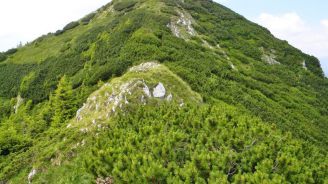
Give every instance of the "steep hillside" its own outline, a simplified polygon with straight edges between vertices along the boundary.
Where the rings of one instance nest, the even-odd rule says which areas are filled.
[[[114,0],[108,4],[79,20],[70,23],[61,30],[43,36],[23,47],[0,53],[0,183],[184,183],[328,183],[328,132],[328,80],[324,76],[318,60],[289,45],[286,41],[278,40],[267,30],[224,7],[209,0]]]
[[[153,62],[149,62],[134,67],[121,77],[112,79],[109,83],[105,83],[97,90],[89,96],[86,102],[77,112],[75,117],[64,124],[54,126],[34,140],[26,141],[31,146],[27,150],[8,155],[2,159],[2,171],[0,176],[4,178],[9,177],[11,183],[22,183],[26,182],[41,183],[167,183],[183,182],[192,183],[198,182],[205,183],[249,182],[254,183],[284,183],[289,181],[300,183],[323,183],[327,174],[327,158],[317,148],[306,143],[295,139],[289,134],[283,134],[274,126],[270,126],[246,113],[241,113],[235,108],[220,102],[210,106],[203,104],[199,95],[191,90],[189,86],[164,66]],[[21,107],[20,114],[27,113]]]

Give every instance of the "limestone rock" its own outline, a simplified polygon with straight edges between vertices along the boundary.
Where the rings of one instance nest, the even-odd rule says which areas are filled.
[[[201,44],[205,47],[206,47],[210,49],[214,49],[215,48],[206,41],[207,40],[202,40],[203,44]]]
[[[170,28],[174,36],[179,37],[177,38],[182,38],[186,40],[193,36],[196,36],[197,34],[196,30],[192,27],[193,20],[192,16],[186,12],[182,11],[178,11],[177,14],[178,12],[179,17],[173,17],[171,21],[171,23],[166,26]]]
[[[237,70],[236,66],[232,63],[230,63],[230,67],[234,70],[237,71]]]
[[[180,16],[177,22],[177,23],[186,27],[188,34],[192,35],[190,36],[195,36],[196,34],[196,32],[192,26],[192,20],[191,16],[186,14],[187,13],[179,12],[178,12]]]
[[[191,89],[172,73],[164,66],[155,62],[147,62],[131,68],[124,76],[114,79],[109,83],[105,84],[89,96],[89,97],[80,109],[76,113],[76,119],[66,126],[69,128],[76,128],[83,134],[87,134],[104,129],[105,122],[121,110],[125,113],[131,105],[138,103],[142,105],[152,104],[153,101],[160,102],[154,99],[155,98],[163,101],[172,102],[174,97],[174,101],[180,101],[185,98],[196,102],[201,102],[201,97],[194,93],[190,93]],[[171,80],[176,79],[173,84],[176,88],[169,88],[171,86],[168,80]],[[182,96],[179,96],[180,92],[184,94],[182,87],[185,87],[186,95]],[[158,79],[158,71],[162,75],[160,79]],[[149,84],[155,84],[155,86],[149,86]]]
[[[33,178],[37,173],[37,170],[36,169],[32,169],[28,175],[28,182],[31,183]]]
[[[17,101],[15,106],[14,107],[15,113],[17,114],[19,108],[24,102],[24,100],[19,94],[16,99]]]
[[[167,101],[172,101],[173,97],[174,96],[170,93],[166,98]]]
[[[171,30],[174,36],[179,37],[177,38],[181,38],[180,33],[180,31],[177,25],[173,22],[167,25],[167,28],[168,26]]]
[[[97,177],[96,184],[113,184],[114,182],[113,178],[109,177],[105,178],[98,178]]]
[[[306,65],[306,63],[307,62],[303,61],[302,64],[303,69],[307,70],[308,69]]]
[[[280,61],[279,63],[276,59],[275,61],[275,56],[271,55],[263,55],[262,58],[262,60],[271,65],[280,64]]]
[[[151,93],[148,86],[145,84],[143,90],[143,91],[145,94],[146,95],[148,96],[146,97],[151,97]]]
[[[157,64],[159,63],[153,62],[145,62],[147,63],[143,63],[137,66],[135,66],[129,69],[130,72],[145,72],[155,68],[161,65]]]
[[[163,84],[161,82],[154,88],[153,95],[155,98],[164,98],[166,93],[166,90]]]

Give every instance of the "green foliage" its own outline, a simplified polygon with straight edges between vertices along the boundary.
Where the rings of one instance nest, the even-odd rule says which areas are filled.
[[[32,82],[33,82],[33,79],[34,81],[36,76],[34,72],[32,72],[27,75],[23,77],[20,87],[20,91],[22,94],[26,94],[30,87]]]
[[[63,30],[64,32],[68,30],[72,29],[80,25],[79,22],[75,21],[71,22],[64,27]]]
[[[17,52],[19,50],[17,48],[13,48],[8,50],[5,52],[5,55],[11,55]]]
[[[56,89],[53,96],[51,98],[51,102],[53,109],[54,113],[53,120],[53,126],[58,126],[58,125],[66,122],[72,118],[73,117],[76,110],[75,106],[76,106],[74,99],[72,87],[72,85],[69,80],[66,76],[63,76],[60,80]]]
[[[38,65],[34,68],[35,73],[29,73],[29,75],[25,74],[27,76],[21,79],[21,86],[27,86],[29,87],[22,88],[20,92],[24,99],[25,98],[32,99],[35,104],[49,98],[50,93],[55,89],[58,81],[64,74],[70,76],[83,68],[83,64],[80,59],[80,56],[75,54],[71,53],[64,54],[59,57],[55,58],[49,58],[44,62],[42,64]]]
[[[181,108],[178,104],[163,104],[157,107],[149,106],[139,106],[136,111],[122,112],[113,118],[103,123],[104,129],[94,130],[90,127],[90,132],[86,133],[79,132],[79,127],[69,130],[65,127],[60,128],[56,131],[46,133],[51,136],[37,142],[24,158],[18,158],[24,164],[29,157],[29,153],[35,155],[38,169],[43,168],[32,181],[41,184],[44,180],[48,183],[74,183],[78,181],[82,183],[90,183],[95,182],[97,178],[109,178],[117,183],[147,183],[151,182],[164,183],[193,183],[197,182],[222,183],[257,183],[261,182],[274,183],[324,183],[327,179],[328,174],[326,169],[328,162],[326,153],[322,153],[315,147],[304,141],[294,139],[291,135],[282,133],[274,126],[268,125],[260,120],[222,103],[212,106],[201,106],[187,105]],[[23,178],[19,176],[11,181],[22,182],[27,174],[26,165],[17,164],[15,169],[23,173]],[[58,162],[63,163],[59,166],[53,166]],[[0,179],[5,179],[3,174]],[[65,141],[61,140],[65,137]]]
[[[327,183],[328,115],[328,81],[324,76],[318,60],[273,37],[268,30],[248,21],[241,16],[224,7],[207,0],[150,0],[144,1],[116,0],[92,14],[88,15],[79,21],[86,26],[79,26],[78,22],[71,23],[63,29],[54,34],[48,34],[25,46],[0,55],[0,183],[25,183],[27,176],[33,166],[40,171],[32,182],[38,183],[94,183],[97,178],[111,178],[116,183],[283,183]],[[80,128],[86,127],[66,128],[76,112],[77,106],[81,107],[91,93],[98,88],[100,81],[113,81],[113,77],[123,76],[130,66],[150,61],[156,61],[165,65],[187,83],[193,91],[199,92],[205,103],[200,107],[193,104],[183,107],[176,104],[141,106],[136,105],[127,112],[121,112],[103,122],[102,129],[81,134]],[[192,16],[192,25],[198,34],[188,41],[174,36],[168,25],[180,15],[176,10],[184,11]],[[270,65],[261,59],[264,54],[271,55],[281,64]],[[20,95],[24,100],[16,112],[13,107],[18,104],[15,99]],[[162,74],[158,72],[157,80],[164,80]],[[304,60],[307,70],[301,65]]]
[[[97,14],[98,13],[91,13],[87,15],[81,19],[82,24],[85,25],[89,23]]]
[[[58,30],[53,34],[56,36],[58,36],[62,34],[63,33],[65,32],[62,30]]]
[[[68,23],[62,30],[58,30],[53,34],[56,36],[58,36],[69,30],[73,29],[78,26],[80,25],[80,23],[76,21],[75,21]]]
[[[18,94],[19,89],[21,81],[26,75],[30,73],[31,69],[32,71],[35,65],[25,64],[21,65],[9,64],[0,64],[0,96],[9,99],[17,96]]]
[[[317,154],[310,146],[306,152],[303,148],[306,144],[291,139],[290,135],[283,135],[274,128],[263,124],[260,120],[241,115],[227,106],[216,106],[209,108],[189,107],[181,108],[169,105],[158,108],[140,108],[137,112],[133,112],[128,116],[120,116],[109,124],[112,131],[102,134],[94,140],[98,143],[85,157],[87,166],[94,175],[106,177],[110,176],[117,182],[135,182],[184,183],[205,182],[210,179],[213,183],[222,182],[232,182],[237,183],[241,181],[257,183],[266,180],[270,183],[274,182],[281,183],[287,182],[296,183],[322,183],[325,179],[313,177],[314,173],[328,174],[324,171],[320,171],[320,164],[327,165],[324,155]],[[317,163],[311,163],[314,158]],[[313,164],[319,166],[314,168]]]
[[[4,99],[0,98],[0,122],[1,124],[1,120],[5,117],[9,115],[11,111],[11,105],[9,100]]]
[[[8,129],[0,129],[0,157],[3,156],[5,156],[15,152],[21,151],[25,149],[30,146],[30,142],[24,138],[21,134],[17,133],[13,127],[8,127]]]
[[[114,9],[117,11],[121,11],[126,9],[128,10],[134,7],[137,2],[138,1],[130,0],[123,0],[120,2],[116,2],[118,3],[114,4]]]
[[[0,52],[0,62],[1,62],[7,59],[7,57],[4,53]]]
[[[312,72],[321,77],[324,77],[324,74],[321,68],[319,60],[313,56],[308,56],[307,58],[306,56],[305,63],[306,67]]]

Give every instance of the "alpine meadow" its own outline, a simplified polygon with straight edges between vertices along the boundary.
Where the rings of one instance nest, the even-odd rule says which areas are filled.
[[[278,184],[282,183],[309,184],[328,184],[328,80],[324,75],[319,60],[274,37],[269,31],[225,7],[210,0],[112,0],[108,4],[78,20],[70,23],[62,29],[42,36],[26,45],[0,53],[0,184],[22,184],[26,183],[67,184],[162,183],[205,183],[222,184],[227,183]]]

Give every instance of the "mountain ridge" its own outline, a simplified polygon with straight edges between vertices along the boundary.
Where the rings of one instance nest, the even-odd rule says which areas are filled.
[[[249,21],[225,7],[208,0],[185,1],[163,0],[115,0],[78,21],[72,22],[59,31],[43,36],[23,47],[5,54],[5,58],[0,65],[0,183],[109,183],[113,182],[168,183],[176,182],[203,183],[260,183],[323,183],[327,181],[328,117],[328,80],[324,77],[318,59],[303,53],[286,42],[276,39],[268,30]]]

